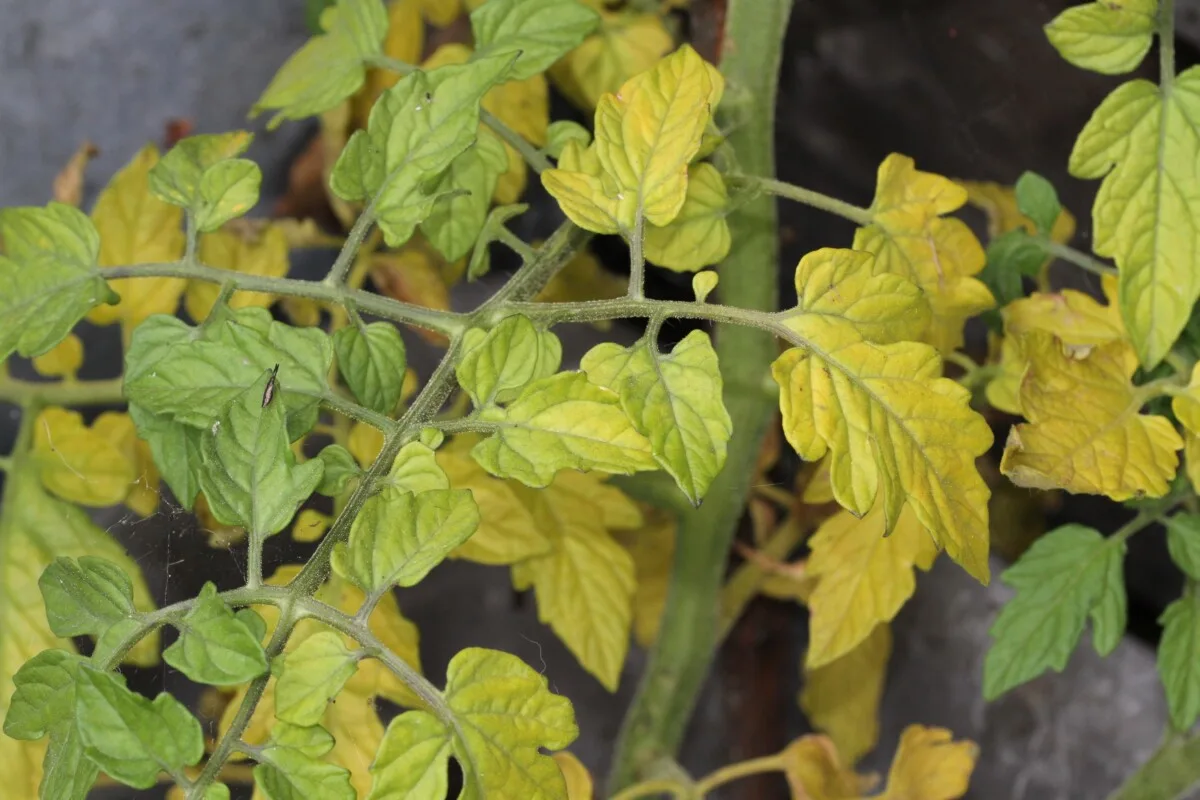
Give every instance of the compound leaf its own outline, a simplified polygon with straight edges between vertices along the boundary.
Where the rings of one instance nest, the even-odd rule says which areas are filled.
[[[559,338],[549,331],[538,331],[525,316],[515,315],[506,318],[488,331],[473,328],[467,332],[464,342],[464,355],[456,367],[456,377],[478,408],[513,400],[525,386],[533,381],[553,375],[561,363],[562,349]]]
[[[262,174],[255,162],[235,157],[246,150],[254,136],[247,130],[220,134],[202,134],[182,139],[153,166],[149,173],[150,190],[164,201],[185,208],[192,216],[199,231],[206,232],[215,230],[226,222],[247,212],[257,203]]]

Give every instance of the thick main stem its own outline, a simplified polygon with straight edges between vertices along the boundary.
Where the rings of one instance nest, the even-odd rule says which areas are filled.
[[[754,464],[775,403],[763,386],[777,348],[770,332],[751,327],[718,325],[716,343],[725,389],[725,403],[735,427],[724,468],[711,487],[705,505],[682,516],[667,603],[656,643],[619,740],[609,787],[612,792],[633,783],[655,760],[677,753],[703,681],[714,657],[721,590],[729,548],[744,507]],[[747,98],[728,141],[747,173],[774,176],[774,112],[778,74],[791,0],[729,0],[720,70],[739,95]],[[728,218],[735,248],[720,267],[722,302],[739,308],[771,311],[777,307],[777,222],[774,198],[765,195],[746,204]]]

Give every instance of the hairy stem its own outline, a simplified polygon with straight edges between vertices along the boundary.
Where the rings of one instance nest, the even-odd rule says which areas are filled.
[[[708,501],[699,509],[682,514],[667,603],[658,637],[633,703],[624,721],[610,778],[609,790],[618,790],[634,782],[657,759],[677,753],[699,691],[714,657],[720,593],[730,544],[742,514],[750,478],[775,402],[762,385],[776,351],[772,335],[752,327],[721,326],[717,328],[716,345],[725,386],[725,403],[735,428],[724,468],[710,488]],[[741,122],[727,140],[743,168],[754,174],[774,176],[774,111],[778,74],[791,0],[730,0],[727,10],[721,70],[730,84],[738,87],[749,105],[738,114]],[[777,307],[777,225],[775,203],[769,195],[750,201],[728,218],[735,247],[720,268],[720,295],[727,304],[761,312]]]
[[[1056,258],[1067,262],[1098,276],[1117,275],[1117,269],[1085,253],[1065,245],[1053,241],[1047,238],[1040,241],[1042,248],[1048,253]]]
[[[772,195],[792,200],[842,217],[863,226],[871,224],[872,214],[869,209],[862,208],[822,193],[767,177],[737,174],[725,176],[730,183],[758,189]]]
[[[639,209],[634,230],[629,240],[630,256],[630,276],[628,290],[628,297],[635,300],[643,299],[645,295],[644,288],[645,261],[644,250],[645,220],[643,215]]]
[[[356,257],[375,220],[374,202],[356,219],[335,261],[323,282],[331,287],[339,287],[345,284],[347,276],[353,265]]]
[[[89,406],[124,404],[123,378],[89,381],[49,382],[28,381],[12,378],[0,372],[0,401],[24,406],[36,401],[43,405]]]

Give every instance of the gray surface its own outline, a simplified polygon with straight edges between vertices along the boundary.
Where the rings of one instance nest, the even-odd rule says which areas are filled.
[[[971,1],[888,5],[851,0],[844,3],[800,3],[784,83],[787,98],[780,104],[784,175],[865,201],[877,162],[888,149],[912,151],[921,166],[972,176],[1010,180],[1027,164],[1061,178],[1068,137],[1113,82],[1052,65],[1037,28],[1062,3],[1021,2],[1022,10]],[[299,0],[0,0],[0,205],[44,203],[53,175],[82,139],[91,138],[104,152],[90,172],[98,185],[147,140],[160,140],[164,123],[174,117],[192,118],[201,132],[244,126],[244,113],[276,68],[304,37]],[[982,588],[944,562],[921,582],[918,595],[897,621],[897,646],[886,695],[881,748],[866,765],[885,772],[892,744],[908,723],[943,724],[983,745],[971,797],[980,800],[1038,800],[1103,797],[1156,744],[1165,718],[1150,650],[1129,640],[1103,663],[1085,645],[1062,676],[1046,676],[989,707],[980,700],[979,679],[987,627],[1005,595],[1003,587]],[[453,563],[400,600],[421,626],[426,667],[435,680],[453,652],[468,644],[503,648],[546,670],[554,686],[575,700],[584,727],[576,753],[602,772],[642,656],[634,654],[615,699],[581,671],[549,631],[537,623],[531,599],[516,613],[505,570]],[[122,534],[160,597],[174,599],[195,593],[201,576],[236,574],[230,555],[209,550],[181,518],[165,515]],[[739,716],[767,713],[737,706],[749,687],[722,673],[709,682],[683,761],[697,772],[736,757],[730,738]],[[788,216],[790,261],[806,248],[848,240],[848,229],[824,218]],[[291,125],[256,142],[253,153],[275,189],[304,126]],[[796,607],[785,612],[792,650],[800,647],[803,613]],[[790,709],[795,690],[795,661],[782,663],[787,685],[776,701]],[[1085,209],[1093,187],[1067,183],[1065,194]],[[802,733],[797,713],[790,712],[786,737]],[[958,44],[942,41],[951,26],[965,32]],[[167,578],[166,565],[187,559]],[[285,556],[274,543],[269,559]],[[164,671],[169,686],[182,683]],[[156,677],[140,675],[143,688]]]

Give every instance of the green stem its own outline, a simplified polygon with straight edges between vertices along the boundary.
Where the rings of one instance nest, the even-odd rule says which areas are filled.
[[[758,189],[769,194],[798,202],[842,217],[863,226],[871,224],[873,215],[870,210],[846,202],[819,192],[770,178],[756,174],[737,174],[724,176],[730,183]]]
[[[1159,54],[1160,76],[1159,80],[1164,98],[1169,96],[1175,80],[1175,15],[1174,10],[1175,0],[1160,0],[1159,9]]]
[[[1098,276],[1117,275],[1117,269],[1085,253],[1070,247],[1045,238],[1039,238],[1040,245],[1046,252],[1056,258],[1067,262]]]
[[[124,403],[123,378],[91,381],[55,382],[37,382],[14,379],[0,372],[0,401],[21,405],[26,405],[35,401],[45,405],[82,406],[114,405]]]
[[[423,328],[451,336],[462,330],[464,315],[453,312],[431,309],[398,301],[362,290],[354,290],[321,282],[253,275],[239,273],[236,278],[239,290],[300,297],[341,305],[352,301],[360,311],[398,322]],[[162,263],[122,266],[101,270],[105,278],[176,277],[222,284],[230,278],[230,271],[201,264],[189,264],[185,262]]]
[[[481,109],[480,120],[504,141],[515,149],[532,169],[539,174],[554,167],[542,152],[527,141],[501,120],[485,109]],[[366,61],[372,66],[388,70],[404,76],[418,69],[417,66],[385,56],[374,56]]]
[[[630,276],[627,296],[634,300],[641,300],[645,297],[644,284],[645,264],[644,247],[645,219],[639,208],[634,229],[629,241],[630,255]]]
[[[536,296],[549,280],[566,266],[579,250],[583,248],[593,235],[568,221],[562,224],[537,251],[535,260],[526,264],[494,295],[481,305],[473,315],[473,322],[492,324],[505,316],[517,312],[509,310],[513,304],[529,300]]]
[[[345,284],[347,275],[353,266],[354,261],[363,242],[368,234],[375,219],[374,204],[373,200],[366,210],[358,217],[323,283],[332,287],[340,287]]]
[[[681,516],[668,598],[658,637],[619,738],[609,788],[616,791],[631,784],[658,759],[676,753],[714,655],[720,595],[731,540],[742,515],[753,468],[776,402],[764,389],[764,380],[777,349],[771,333],[752,327],[720,325],[715,340],[725,387],[725,402],[736,432],[730,443],[725,466],[711,486],[706,504]],[[727,9],[721,70],[729,84],[737,87],[748,106],[738,110],[743,123],[727,139],[744,169],[755,175],[774,175],[774,114],[778,74],[792,0],[730,0]],[[754,199],[728,218],[735,248],[720,267],[720,294],[726,304],[764,313],[777,308],[778,237],[775,202],[769,195]]]
[[[386,434],[396,428],[396,423],[386,416],[351,401],[332,391],[321,396],[322,405],[345,416],[376,428]]]
[[[505,312],[512,314],[521,314],[538,323],[552,325],[569,322],[582,322],[630,318],[646,318],[661,321],[667,318],[687,318],[759,328],[765,330],[775,331],[780,322],[780,314],[727,305],[679,301],[665,301],[641,298],[618,298],[611,300],[556,303],[509,303],[504,305]]]

